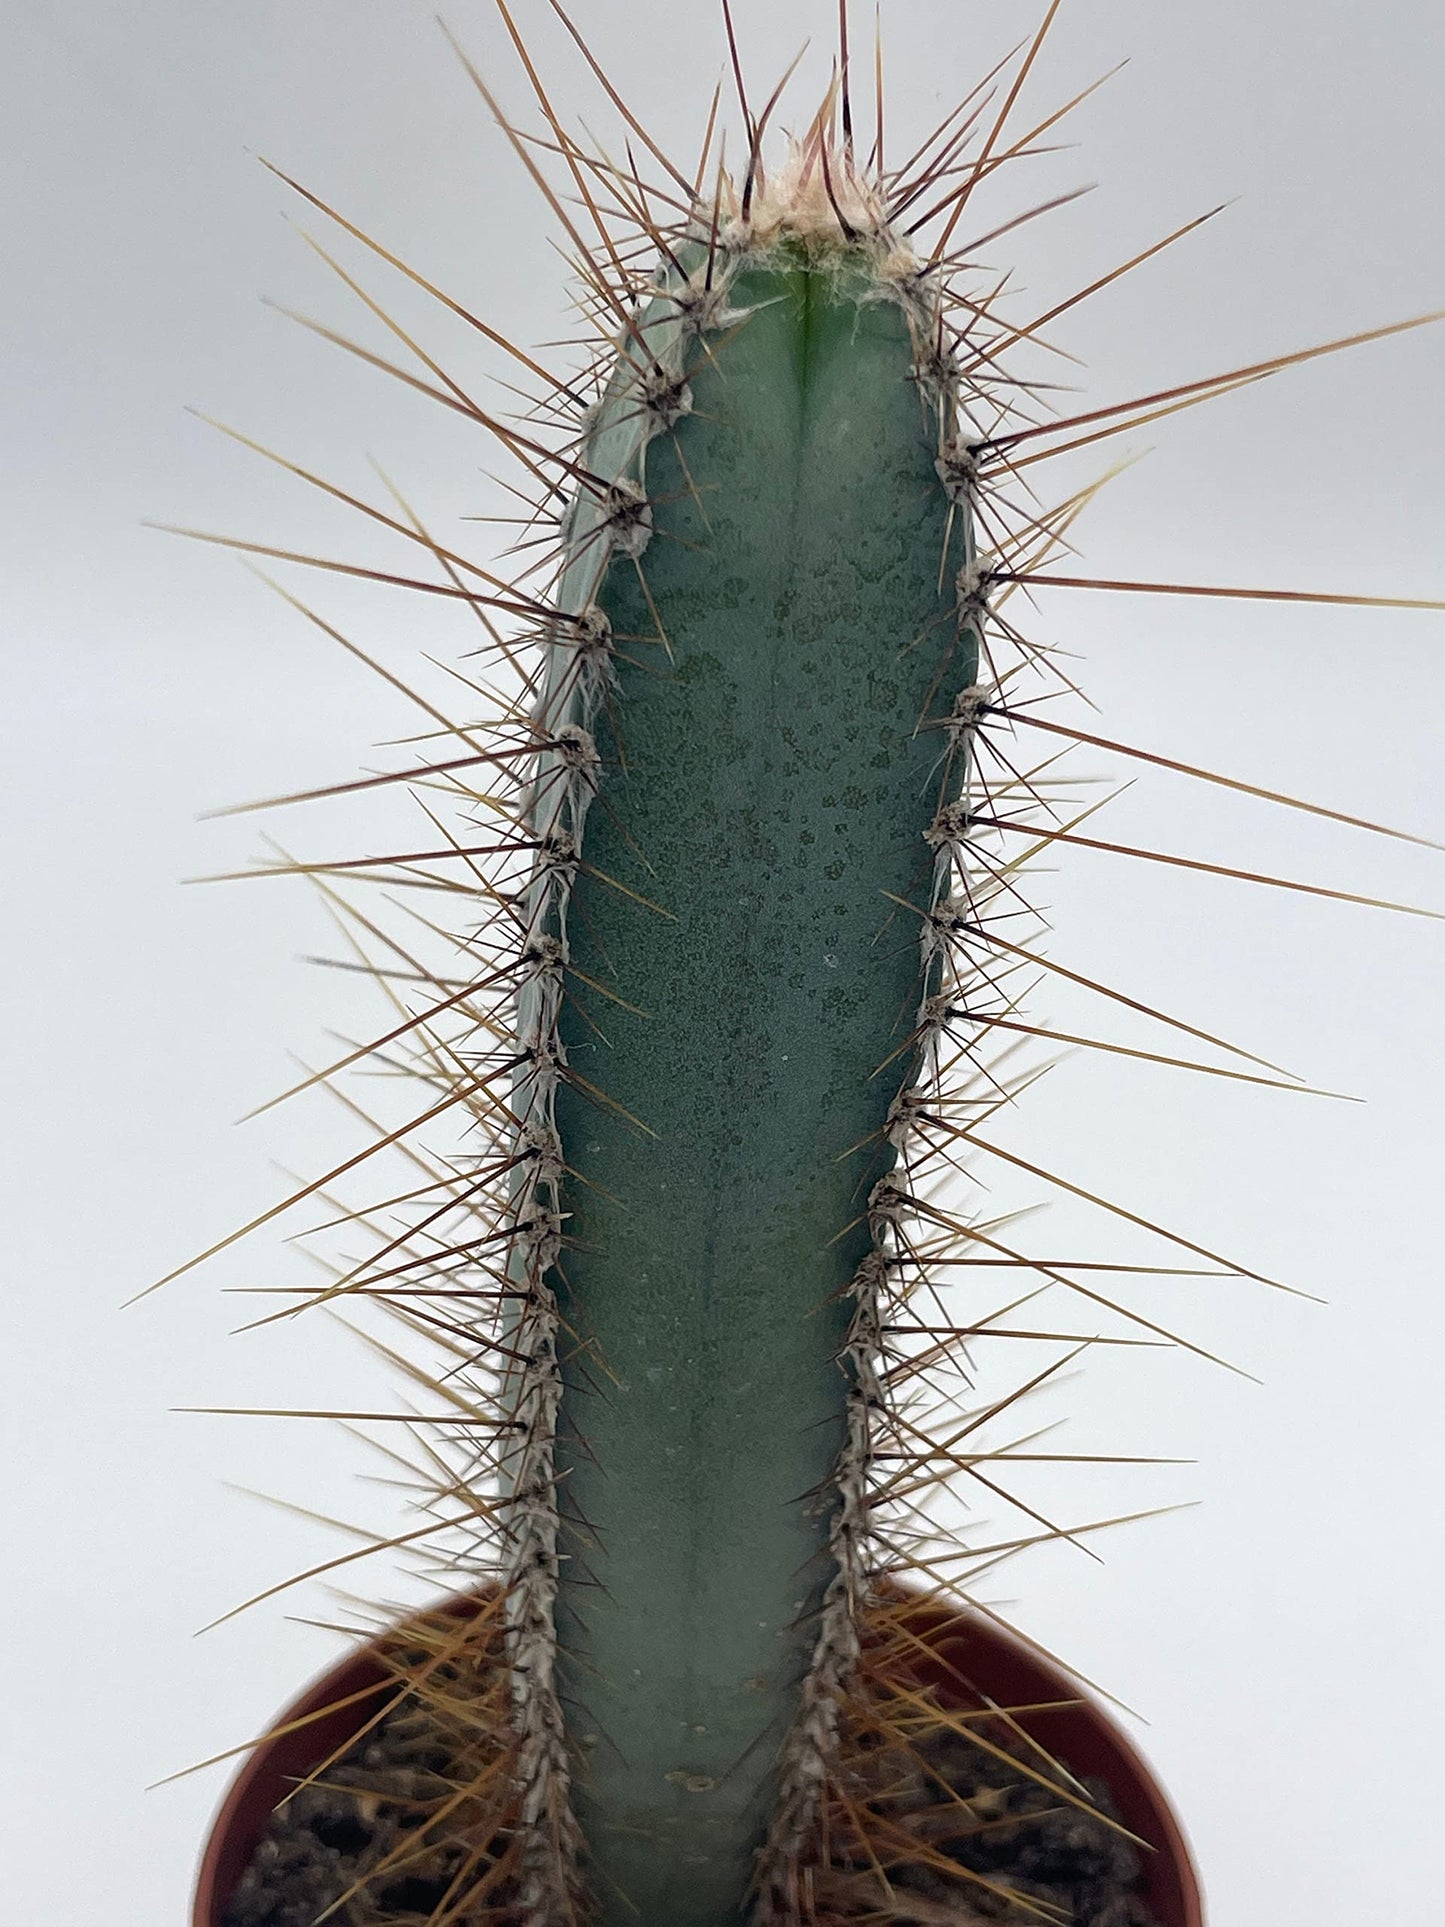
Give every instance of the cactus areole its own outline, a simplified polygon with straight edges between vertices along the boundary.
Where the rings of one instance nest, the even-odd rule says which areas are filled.
[[[986,583],[970,530],[970,460],[931,272],[897,239],[848,155],[815,131],[779,177],[697,221],[624,324],[575,466],[526,817],[536,851],[520,937],[531,966],[519,997],[510,1269],[519,1291],[509,1330],[510,1623],[534,1919],[718,1927],[772,1914],[781,1869],[802,1840],[853,1651],[879,1287],[899,1202],[888,1178],[934,1049],[940,910],[950,899]]]

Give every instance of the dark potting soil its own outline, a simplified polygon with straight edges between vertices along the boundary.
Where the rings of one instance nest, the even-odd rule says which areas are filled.
[[[1160,1927],[1142,1897],[1145,1881],[1142,1853],[1116,1824],[1119,1812],[1104,1780],[1088,1776],[1077,1779],[998,1720],[987,1731],[988,1744],[1012,1757],[998,1757],[948,1727],[912,1739],[908,1751],[888,1746],[850,1758],[854,1800],[862,1791],[870,1814],[886,1827],[887,1846],[870,1827],[893,1889],[890,1904],[865,1856],[835,1854],[813,1883],[830,1927],[857,1918],[941,1927],[1026,1927]],[[943,1858],[950,1871],[912,1857],[901,1867],[899,1835],[910,1836]]]
[[[336,1927],[416,1927],[441,1910],[469,1856],[456,1839],[427,1837],[412,1851],[408,1840],[451,1792],[449,1755],[414,1709],[387,1716],[312,1783],[300,1788],[275,1812],[225,1913],[225,1927],[310,1927],[355,1885],[359,1888],[328,1920]],[[488,1927],[507,1920],[505,1893],[494,1893],[476,1913],[465,1909],[448,1917],[459,1927],[485,1922]],[[382,1867],[394,1855],[393,1869]]]
[[[831,1861],[812,1873],[819,1927],[843,1927],[850,1921],[917,1923],[917,1927],[1025,1927],[1159,1927],[1141,1898],[1141,1854],[1105,1817],[1118,1818],[1106,1787],[1096,1779],[1072,1780],[995,1722],[988,1738],[1053,1784],[1048,1786],[947,1728],[913,1739],[911,1752],[885,1745],[851,1755],[851,1798],[861,1795],[888,1838],[878,1857],[890,1868],[891,1900],[885,1897],[868,1859],[835,1839]],[[453,1792],[450,1753],[425,1711],[415,1707],[392,1712],[316,1780],[295,1793],[275,1814],[225,1914],[225,1927],[308,1927],[360,1882],[329,1920],[336,1927],[424,1927],[435,1915],[454,1927],[516,1927],[516,1894],[499,1880],[476,1900],[461,1900],[461,1888],[476,1886],[480,1861],[458,1813],[417,1841],[418,1829]],[[900,1848],[900,1833],[942,1859],[950,1874]],[[1092,1813],[1074,1803],[1082,1796],[1098,1810]]]

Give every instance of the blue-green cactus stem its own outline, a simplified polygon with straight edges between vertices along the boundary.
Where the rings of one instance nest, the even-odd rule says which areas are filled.
[[[866,1195],[894,1157],[883,1135],[890,1104],[919,1061],[907,1046],[922,995],[919,923],[889,898],[928,906],[947,736],[928,727],[976,677],[976,638],[960,621],[956,574],[970,554],[966,522],[936,466],[950,423],[946,392],[920,363],[919,303],[882,275],[868,249],[836,243],[811,253],[791,242],[737,264],[722,302],[660,294],[629,338],[581,459],[590,476],[645,489],[646,512],[590,482],[573,514],[562,604],[612,636],[608,690],[584,717],[596,746],[579,861],[542,923],[565,934],[569,966],[555,1028],[566,1066],[554,1096],[563,1246],[546,1280],[557,1300],[562,1386],[555,1459],[560,1520],[556,1666],[591,1894],[603,1922],[665,1927],[733,1927],[777,1796],[778,1757],[816,1641],[848,1381],[841,1365],[850,1280],[870,1248]],[[569,642],[553,666],[555,736],[562,691],[601,681]]]

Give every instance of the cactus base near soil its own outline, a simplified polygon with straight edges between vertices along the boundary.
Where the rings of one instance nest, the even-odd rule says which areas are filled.
[[[957,1620],[898,1595],[887,1601],[863,1634],[866,1692],[876,1703],[870,1716],[861,1700],[843,1726],[847,1806],[831,1810],[807,1874],[804,1913],[811,1927],[909,1921],[955,1927],[981,1921],[1021,1927],[1040,1918],[1074,1927],[1193,1927],[1191,1870],[1158,1834],[1157,1815],[1124,1825],[1098,1761],[1099,1740],[1073,1694],[1053,1707],[1033,1688],[1023,1710],[982,1713],[998,1636],[973,1617]],[[518,1883],[508,1872],[508,1833],[517,1818],[478,1798],[479,1766],[498,1757],[494,1724],[506,1708],[505,1655],[498,1622],[485,1614],[458,1644],[458,1604],[395,1629],[377,1647],[375,1695],[350,1714],[355,1739],[339,1742],[274,1812],[214,1927],[309,1927],[324,1914],[340,1927],[395,1927],[393,1923],[445,1919],[461,1927],[515,1927],[522,1916]],[[911,1697],[909,1746],[891,1742],[888,1701]],[[430,1668],[431,1688],[421,1700],[394,1688]],[[1082,1746],[1094,1770],[1068,1772],[1070,1746]],[[1136,1805],[1137,1781],[1108,1760]],[[354,1661],[344,1685],[355,1692]]]

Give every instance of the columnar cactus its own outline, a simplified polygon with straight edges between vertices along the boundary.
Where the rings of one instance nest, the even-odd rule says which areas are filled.
[[[778,1745],[816,1652],[832,1667],[846,1648],[858,1574],[841,1561],[859,1521],[840,1531],[837,1473],[866,1449],[864,1383],[842,1358],[852,1317],[870,1322],[900,1200],[892,1170],[931,1057],[967,724],[950,720],[975,687],[980,609],[955,391],[936,290],[852,165],[818,127],[783,173],[675,249],[627,326],[580,452],[544,688],[531,724],[541,745],[526,817],[539,854],[520,934],[536,965],[521,1001],[515,1107],[527,1161],[514,1199],[515,1271],[533,1294],[518,1324],[519,1485],[551,1459],[559,1506],[527,1507],[515,1585],[521,1623],[554,1604],[560,1690],[585,1761],[575,1793],[592,1861],[650,1919],[701,1923],[732,1919],[778,1790]],[[543,1694],[523,1717],[561,1726]]]
[[[379,979],[420,975],[437,993],[420,1014],[404,1001],[375,1053],[421,1072],[426,1104],[383,1148],[459,1109],[494,1147],[473,1171],[414,1147],[422,1215],[324,1294],[371,1296],[447,1343],[452,1370],[421,1374],[457,1421],[440,1432],[446,1529],[472,1533],[462,1570],[500,1579],[512,1680],[508,1860],[527,1927],[717,1927],[794,1921],[858,1660],[860,1630],[886,1575],[912,1569],[933,1589],[960,1582],[960,1552],[930,1562],[927,1492],[963,1475],[1007,1499],[974,1436],[995,1407],[960,1418],[935,1381],[1001,1314],[941,1325],[934,1297],[941,1262],[1026,1263],[1007,1225],[967,1222],[938,1189],[962,1153],[1005,1156],[986,1126],[1016,1081],[1012,1064],[980,1069],[975,1047],[1050,1035],[1019,1017],[1021,977],[1043,966],[1019,880],[1035,852],[1078,832],[1047,800],[1052,738],[1030,768],[1018,691],[1056,671],[1003,605],[1055,552],[1086,497],[1041,509],[1015,467],[1044,428],[1012,406],[1000,358],[1032,329],[999,320],[981,288],[955,283],[955,232],[970,194],[1008,155],[1003,129],[1016,95],[971,97],[900,170],[855,150],[844,45],[841,81],[777,169],[747,103],[744,165],[669,176],[658,193],[551,130],[594,226],[587,292],[603,342],[589,391],[562,384],[575,425],[560,439],[490,418],[431,363],[423,387],[495,431],[562,510],[551,567],[508,586],[404,519],[372,510],[438,565],[426,585],[511,626],[493,634],[498,673],[520,679],[504,714],[404,776],[462,803],[471,824],[432,847],[345,866],[460,897],[468,977],[459,985],[341,906],[384,950]],[[1249,380],[1280,362],[1240,370],[1048,428],[1060,447]],[[1037,1277],[1161,1333],[1077,1274],[1039,1265]],[[641,268],[615,232],[621,219],[648,253]],[[554,203],[580,253],[583,216]],[[1237,1054],[1220,1072],[1270,1082]],[[1023,1540],[969,1550],[980,1567]]]

